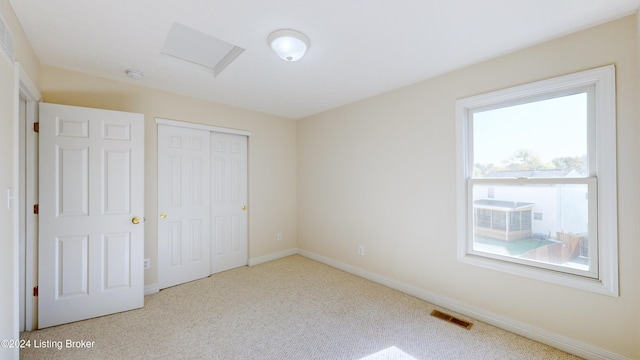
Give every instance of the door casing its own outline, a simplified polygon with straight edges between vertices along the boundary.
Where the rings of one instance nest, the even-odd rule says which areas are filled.
[[[34,288],[38,283],[37,274],[38,270],[37,265],[38,217],[33,211],[33,206],[38,203],[38,135],[33,129],[33,124],[38,121],[38,108],[41,95],[35,85],[17,61],[15,67],[16,75],[19,80],[19,98],[24,105],[16,121],[16,128],[20,130],[18,142],[18,153],[19,158],[17,162],[20,174],[24,174],[24,179],[19,179],[16,189],[20,195],[18,201],[18,233],[19,257],[18,261],[19,267],[19,299],[20,303],[19,320],[20,331],[29,331],[37,329],[37,299],[34,295]]]

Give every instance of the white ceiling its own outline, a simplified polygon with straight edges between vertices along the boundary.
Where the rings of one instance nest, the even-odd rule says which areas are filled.
[[[45,64],[124,81],[290,118],[300,118],[391,90],[537,43],[635,13],[640,6],[639,0],[306,0],[30,0],[9,0],[41,62]],[[176,22],[246,50],[216,77],[196,67],[169,61],[161,56],[161,50],[172,26]],[[311,39],[311,46],[305,57],[297,62],[284,62],[273,53],[266,40],[271,32],[281,28],[294,28],[304,33]],[[126,78],[124,70],[129,68],[143,71],[144,78],[137,81]]]

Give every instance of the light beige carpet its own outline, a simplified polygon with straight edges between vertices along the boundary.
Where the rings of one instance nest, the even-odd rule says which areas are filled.
[[[430,316],[435,306],[413,297],[300,256],[292,256],[253,267],[244,267],[217,274],[207,278],[167,289],[146,297],[144,308],[132,311],[21,334],[21,339],[52,348],[27,348],[20,352],[21,359],[345,359],[362,360],[481,359],[579,359],[556,349],[476,321],[470,331]],[[67,349],[67,341],[92,341],[92,348]]]

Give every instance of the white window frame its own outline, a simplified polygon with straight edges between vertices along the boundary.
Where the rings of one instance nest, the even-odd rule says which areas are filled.
[[[456,105],[456,144],[457,240],[458,258],[460,262],[611,296],[619,296],[618,271],[616,154],[616,120],[615,69],[614,65],[602,67],[457,100]],[[473,250],[473,202],[472,185],[484,182],[499,185],[500,179],[473,179],[472,113],[478,111],[515,105],[582,91],[593,91],[588,96],[593,99],[590,120],[596,122],[588,129],[589,155],[589,176],[582,179],[589,188],[589,204],[596,204],[596,210],[589,217],[589,234],[596,234],[594,241],[590,240],[590,257],[594,257],[590,274],[580,274],[559,266],[547,266],[493,256]],[[545,183],[544,179],[536,180]]]

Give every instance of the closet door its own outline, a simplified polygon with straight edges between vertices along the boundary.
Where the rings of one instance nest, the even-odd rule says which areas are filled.
[[[247,176],[247,136],[231,134],[211,132],[212,144],[212,219],[211,273],[219,272],[238,267],[247,265],[248,257],[248,231]]]
[[[210,131],[163,125],[158,125],[158,274],[160,289],[202,278],[210,275],[210,231],[211,223],[210,166],[211,160]]]

